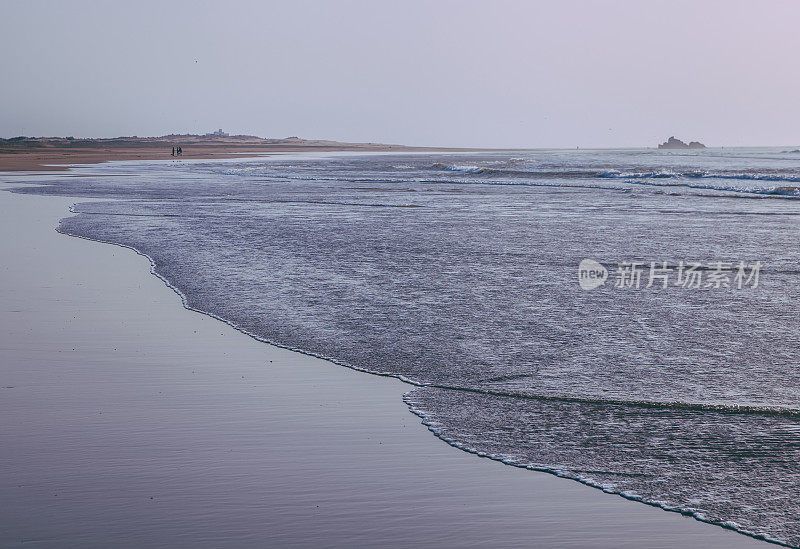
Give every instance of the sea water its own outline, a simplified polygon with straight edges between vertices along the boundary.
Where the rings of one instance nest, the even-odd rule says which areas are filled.
[[[64,233],[132,247],[152,258],[156,273],[183,295],[187,307],[212,314],[259,338],[370,372],[398,377],[410,383],[406,401],[436,435],[454,446],[517,466],[551,472],[614,493],[763,538],[800,547],[800,318],[797,311],[800,300],[800,150],[775,148],[686,151],[631,150],[282,156],[254,160],[125,162],[77,168],[67,177],[41,176],[42,186],[25,186],[20,192],[84,197],[58,228]],[[601,265],[608,278],[590,291],[579,285],[578,265],[587,258]]]

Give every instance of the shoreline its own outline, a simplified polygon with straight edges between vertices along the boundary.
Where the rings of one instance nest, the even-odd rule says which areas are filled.
[[[443,435],[441,430],[437,429],[431,413],[414,405],[410,396],[414,389],[426,386],[399,374],[369,370],[329,357],[312,353],[300,348],[291,347],[266,339],[243,328],[230,321],[211,312],[200,310],[189,305],[186,296],[166,278],[157,272],[155,263],[152,257],[134,247],[114,242],[90,238],[61,231],[59,226],[55,231],[65,236],[129,250],[149,261],[149,273],[158,279],[178,296],[184,309],[216,320],[260,343],[316,359],[363,374],[396,380],[408,386],[409,390],[403,393],[402,400],[409,412],[419,418],[421,423],[435,438],[456,449],[480,458],[491,460],[513,468],[550,475],[560,479],[568,480],[601,492],[663,511],[691,518],[701,523],[721,528],[755,540],[783,547],[794,547],[787,543],[739,528],[727,522],[722,522],[706,519],[702,514],[677,507],[669,507],[656,501],[604,488],[601,484],[578,477],[565,474],[554,468],[532,466],[507,460],[500,456],[489,454],[458,442]],[[652,406],[657,408],[663,405],[653,403]],[[71,206],[69,212],[77,215]]]
[[[182,404],[200,413],[210,397],[217,404],[206,417],[176,417],[174,407],[162,403],[145,412],[161,420],[152,424],[141,421],[143,401],[117,412],[117,422],[108,427],[118,436],[133,432],[144,445],[130,458],[158,478],[166,459],[153,439],[162,430],[175,431],[185,447],[201,453],[210,445],[221,448],[229,431],[210,428],[221,423],[240,434],[230,451],[250,449],[249,459],[232,470],[227,461],[195,459],[192,453],[180,455],[202,471],[210,469],[248,492],[243,501],[217,480],[208,485],[195,476],[205,495],[223,495],[252,520],[239,524],[239,516],[202,506],[204,517],[229,535],[211,540],[207,528],[187,512],[190,500],[173,501],[170,510],[182,518],[180,536],[162,524],[157,539],[122,539],[123,543],[171,546],[190,535],[192,545],[283,543],[289,545],[406,545],[411,543],[445,547],[455,545],[529,546],[538,543],[562,547],[664,547],[701,544],[713,547],[748,547],[760,543],[756,539],[619,498],[542,473],[511,467],[492,459],[481,460],[432,438],[402,400],[408,384],[337,366],[332,362],[258,342],[223,320],[222,326],[208,313],[197,314],[174,306],[174,293],[166,280],[149,276],[141,261],[148,257],[126,246],[106,246],[85,238],[68,239],[53,231],[72,199],[0,193],[3,222],[30,242],[3,242],[3,254],[12,260],[2,274],[5,299],[18,307],[2,314],[7,317],[36,306],[23,324],[33,335],[14,327],[3,332],[2,352],[7,357],[3,377],[23,381],[3,383],[3,395],[22,387],[33,393],[18,401],[0,400],[10,424],[2,427],[4,436],[37,437],[42,431],[18,432],[12,421],[38,415],[35,404],[70,398],[59,385],[34,384],[62,371],[63,363],[40,359],[43,354],[54,356],[59,338],[48,337],[68,327],[88,349],[80,362],[71,363],[77,376],[63,378],[66,383],[90,383],[92,391],[72,385],[85,399],[99,398],[97,394],[131,398],[130,391],[154,384],[167,393],[186,392]],[[107,497],[109,486],[98,486],[93,478],[103,459],[67,469],[62,464],[50,463],[77,488]],[[299,495],[350,503],[346,512],[334,505],[322,519],[305,514],[301,504],[286,515],[281,507]],[[36,516],[43,498],[26,499],[13,488],[14,471],[6,471],[0,479],[14,513]],[[78,413],[79,420],[65,425],[84,447],[98,441],[99,426]],[[52,536],[57,545],[64,540],[65,523],[75,523],[74,509],[58,508],[47,528],[62,532]],[[5,461],[29,474],[48,472],[33,454],[15,455],[5,457]],[[294,526],[281,540],[258,522],[277,515]],[[264,507],[263,492],[252,489],[249,482],[268,492],[277,483],[286,483],[277,507]],[[228,371],[232,364],[259,380],[254,401],[238,377]],[[214,381],[195,389],[187,370],[199,362]],[[0,524],[0,543],[26,537],[17,525]],[[131,348],[123,361],[110,352],[107,341],[126,342]],[[135,517],[147,516],[148,500],[127,503]],[[112,326],[67,321],[71,316],[112,320]],[[141,347],[151,361],[131,386],[130,369],[141,371]],[[35,284],[55,277],[62,286],[47,292]],[[112,461],[116,473],[130,473],[128,460]],[[290,458],[313,461],[318,467],[296,469]],[[197,488],[182,482],[167,483],[174,493]],[[39,426],[48,432],[59,415],[46,415]],[[63,326],[46,320],[53,310],[67,320]],[[35,363],[41,379],[32,380],[25,363]],[[347,526],[362,531],[360,536],[341,537]],[[58,446],[46,436],[32,447]],[[130,519],[117,524],[126,532],[138,523]],[[102,501],[82,500],[82,504],[103,510]],[[246,398],[245,414],[231,416],[244,405],[235,397]],[[96,544],[117,544],[121,540],[109,536]],[[178,368],[176,375],[160,380],[165,370]],[[65,411],[83,410],[80,398]],[[89,301],[73,298],[75,292],[91,294]],[[263,445],[258,433],[281,445]],[[136,325],[134,337],[118,326]],[[389,511],[374,517],[375,505]],[[262,464],[281,455],[266,471]],[[331,420],[331,409],[345,412]],[[202,330],[205,340],[189,335]],[[34,345],[19,345],[27,336]],[[124,435],[118,443],[128,449]],[[116,400],[103,401],[113,409]],[[246,512],[254,506],[263,513]],[[160,486],[144,482],[153,491]],[[273,361],[292,365],[270,366]],[[286,398],[287,386],[294,398]]]
[[[0,172],[51,171],[68,171],[71,165],[131,160],[162,160],[248,158],[255,158],[283,153],[364,152],[465,152],[477,149],[425,147],[372,143],[350,143],[292,138],[284,139],[266,139],[244,136],[209,139],[201,136],[167,136],[158,138],[133,138],[91,139],[70,141],[63,138],[27,138],[21,141],[5,140],[0,139]],[[175,145],[187,149],[179,156],[173,155]]]
[[[403,151],[407,149],[340,149],[332,147],[307,148],[291,147],[276,149],[239,149],[227,147],[196,147],[179,156],[171,156],[170,151],[155,151],[151,149],[129,148],[114,150],[93,150],[76,152],[60,150],[35,152],[4,153],[0,151],[0,172],[55,171],[68,171],[73,164],[95,164],[115,161],[138,160],[205,160],[239,158],[257,158],[281,153],[326,152],[386,152]]]

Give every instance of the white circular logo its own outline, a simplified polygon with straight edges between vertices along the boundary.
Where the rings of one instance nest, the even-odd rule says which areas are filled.
[[[592,290],[604,284],[608,277],[608,271],[604,265],[592,259],[583,259],[578,266],[578,281],[582,290]]]

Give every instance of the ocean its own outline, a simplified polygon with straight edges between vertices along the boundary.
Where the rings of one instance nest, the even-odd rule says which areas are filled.
[[[43,175],[15,192],[79,197],[73,212],[58,226],[62,233],[130,247],[152,258],[155,272],[180,293],[187,307],[215,316],[260,339],[372,373],[396,377],[410,383],[405,401],[437,437],[456,447],[515,466],[550,472],[609,492],[772,541],[800,547],[800,375],[796,355],[800,345],[800,248],[797,243],[800,208],[800,149],[766,148],[687,151],[629,150],[548,150],[474,153],[285,155],[259,159],[113,163],[75,168],[68,176]]]

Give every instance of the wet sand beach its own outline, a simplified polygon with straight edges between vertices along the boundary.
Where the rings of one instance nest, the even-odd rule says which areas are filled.
[[[401,396],[412,388],[397,380],[373,376],[259,342],[214,319],[182,308],[179,296],[149,272],[149,260],[128,249],[61,235],[54,230],[74,200],[0,193],[0,253],[4,259],[0,274],[0,488],[0,548],[35,543],[37,547],[651,547],[745,548],[765,543],[698,521],[601,492],[572,481],[512,467],[457,450],[434,437],[406,407]],[[6,174],[1,180],[12,184],[17,178]]]

